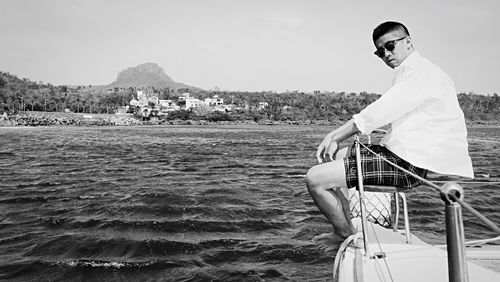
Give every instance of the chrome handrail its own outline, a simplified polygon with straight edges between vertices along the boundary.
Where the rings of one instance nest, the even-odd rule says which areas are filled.
[[[465,240],[461,206],[449,196],[451,195],[455,195],[463,199],[463,189],[458,183],[448,182],[443,187],[443,191],[441,191],[441,197],[445,204],[446,239],[447,243],[448,269],[449,282],[467,282],[469,281],[465,247]]]
[[[363,181],[362,177],[363,173],[361,164],[360,153],[360,146],[359,137],[357,133],[355,136],[356,164],[357,166],[358,188],[361,218],[361,222],[363,237],[363,243],[365,256],[369,257],[371,256],[369,252],[368,244],[367,231],[367,222],[365,214],[366,213],[365,209],[365,205],[364,201],[365,201]]]
[[[441,187],[428,180],[405,169],[382,157],[382,160],[399,169],[438,191],[445,204],[446,235],[447,247],[448,264],[449,282],[469,282],[468,276],[467,263],[465,252],[465,244],[461,206],[469,211],[500,236],[500,228],[494,223],[479,212],[463,201],[463,189],[459,184],[452,182],[447,182]],[[355,134],[356,158],[358,169],[358,185],[360,196],[361,216],[361,220],[363,228],[365,251],[365,255],[368,255],[367,241],[365,229],[366,219],[363,212],[364,200],[364,189],[362,179],[362,174],[360,158],[360,146],[362,146],[375,155],[377,154],[360,142],[358,134]]]

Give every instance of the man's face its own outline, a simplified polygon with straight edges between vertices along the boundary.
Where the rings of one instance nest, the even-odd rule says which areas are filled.
[[[375,43],[376,48],[379,50],[379,55],[381,58],[389,67],[394,68],[400,65],[410,54],[413,50],[411,43],[411,38],[403,33],[397,30],[385,34],[377,39]],[[392,51],[388,51],[393,43],[394,48]]]

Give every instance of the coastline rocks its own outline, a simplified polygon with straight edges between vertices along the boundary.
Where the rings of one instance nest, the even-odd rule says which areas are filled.
[[[76,126],[99,126],[122,125],[138,125],[145,124],[132,116],[104,115],[100,115],[96,116],[92,115],[74,114],[53,113],[37,112],[27,112],[5,117],[5,116],[0,117],[0,126]]]
[[[69,113],[47,112],[25,112],[14,115],[6,116],[0,116],[0,127],[13,126],[126,126],[149,125],[191,125],[195,126],[214,125],[265,125],[269,126],[286,125],[323,125],[327,126],[336,125],[340,125],[341,121],[315,120],[309,120],[295,121],[291,120],[285,121],[276,121],[267,119],[263,119],[258,121],[250,120],[213,121],[203,119],[197,120],[190,119],[186,120],[178,119],[160,119],[156,117],[146,120],[129,115],[99,114],[85,114]]]
[[[77,113],[43,112],[21,112],[14,115],[8,115],[4,112],[0,117],[0,127],[31,126],[127,126],[150,125],[191,125],[195,126],[214,125],[264,125],[268,126],[289,125],[304,126],[304,125],[333,126],[339,126],[345,122],[341,120],[296,120],[276,121],[267,119],[263,119],[256,121],[250,120],[213,121],[202,119],[196,120],[190,119],[186,120],[178,119],[162,119],[154,117],[147,120],[128,114],[99,114]],[[474,120],[467,120],[467,127],[495,127],[500,126],[499,121],[484,120],[486,121]]]

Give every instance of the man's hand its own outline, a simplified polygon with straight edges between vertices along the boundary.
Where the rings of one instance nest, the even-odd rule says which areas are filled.
[[[333,157],[337,152],[339,148],[339,143],[359,131],[353,119],[350,120],[343,125],[328,134],[327,135],[318,147],[316,155],[317,159],[320,164],[326,161],[333,161]]]
[[[323,140],[319,146],[318,145],[317,154],[316,152],[317,159],[320,164],[323,163],[323,160],[329,161],[333,161],[333,157],[336,153],[338,151],[339,145],[338,147],[338,142],[334,140],[332,134],[328,134]]]

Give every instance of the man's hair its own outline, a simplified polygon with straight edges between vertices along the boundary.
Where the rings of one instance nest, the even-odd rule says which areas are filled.
[[[409,31],[408,30],[402,23],[390,21],[387,21],[377,26],[373,31],[373,36],[372,34],[373,42],[375,43],[377,39],[386,34],[393,31],[399,31],[408,36],[410,35]]]

